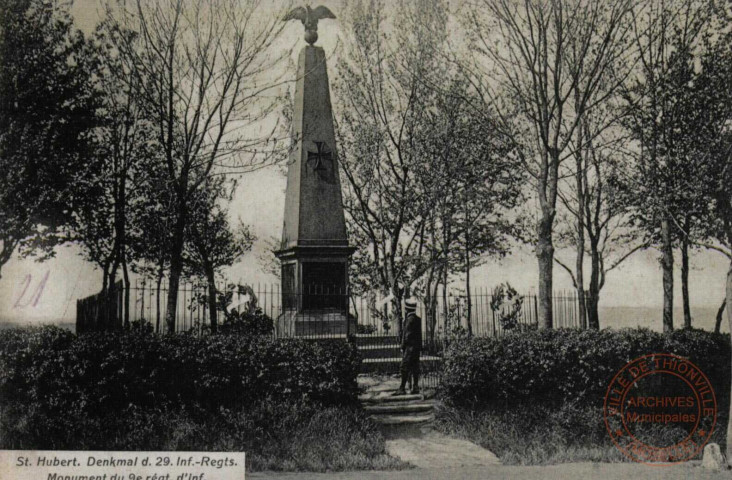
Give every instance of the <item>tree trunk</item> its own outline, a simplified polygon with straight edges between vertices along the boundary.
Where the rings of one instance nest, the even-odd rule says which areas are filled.
[[[732,331],[732,262],[731,260],[726,279],[726,305],[728,321],[731,333]],[[730,401],[726,439],[732,439],[732,403]],[[732,464],[732,441],[726,441],[726,456],[728,464]],[[732,383],[730,387],[732,392]]]
[[[117,275],[119,268],[120,263],[117,255],[115,253],[115,259],[112,263],[111,268],[110,266],[109,277],[108,275],[109,280],[108,287],[113,288],[116,281]]]
[[[425,313],[426,317],[425,319],[427,342],[431,349],[431,347],[434,336],[433,330],[434,328],[433,321],[432,323],[433,313],[431,291],[431,285],[427,282],[423,299],[425,306]]]
[[[467,329],[468,337],[472,337],[472,303],[470,285],[470,262],[469,251],[466,244],[466,309]]]
[[[553,216],[543,213],[537,229],[538,238],[536,250],[539,272],[539,329],[549,329],[553,328],[552,293],[553,287],[553,264],[554,250],[552,238],[552,232]]]
[[[156,287],[156,321],[155,330],[158,334],[160,331],[161,309],[160,306],[161,286],[163,278],[163,272],[162,267],[158,273]]]
[[[432,325],[431,328],[431,346],[432,350],[436,352],[438,348],[435,338],[436,336],[436,328],[438,321],[438,289],[440,284],[439,280],[435,280],[434,285],[432,289],[431,296]]]
[[[715,328],[714,332],[716,333],[720,333],[722,320],[723,320],[723,315],[726,305],[727,301],[726,296],[725,298],[722,302],[717,312],[716,317]]]
[[[427,317],[426,319],[427,333],[427,338],[430,351],[434,351],[435,345],[434,341],[435,337],[436,317],[436,293],[437,283],[435,280],[436,268],[434,262],[429,271],[429,274],[426,282],[425,295],[425,305]],[[439,272],[436,273],[439,277]]]
[[[673,255],[672,241],[669,220],[663,219],[661,225],[662,255],[661,263],[663,272],[663,331],[668,332],[673,330]]]
[[[581,329],[587,329],[585,290],[584,289],[584,264],[585,242],[585,224],[584,220],[585,208],[588,201],[585,185],[585,169],[583,153],[583,148],[585,148],[585,133],[587,130],[587,123],[584,119],[577,130],[577,152],[575,153],[576,167],[575,180],[577,197],[578,201],[576,218],[577,220],[577,236],[576,255],[575,276],[579,313],[579,325]],[[575,94],[576,105],[579,105],[579,98],[580,92],[576,89]]]
[[[127,174],[126,169],[123,168],[119,175],[119,193],[117,203],[115,210],[116,214],[115,225],[116,234],[119,239],[117,253],[123,272],[123,277],[125,286],[124,303],[124,327],[129,330],[130,322],[129,308],[130,304],[130,291],[131,283],[129,277],[126,254],[127,254],[126,245],[126,178]]]
[[[184,238],[187,219],[187,209],[183,200],[178,209],[178,213],[175,226],[170,257],[170,265],[169,288],[167,300],[166,322],[167,332],[171,334],[175,332],[179,283],[183,265],[182,258],[182,254],[185,238]]]
[[[449,312],[449,306],[447,303],[447,275],[443,273],[442,284],[442,323],[447,326],[447,316]],[[443,272],[447,272],[447,267],[443,268]]]
[[[600,262],[600,254],[597,243],[591,240],[590,243],[591,267],[589,289],[589,299],[587,299],[588,323],[588,329],[599,330],[599,308],[598,310],[600,291],[600,271],[601,267]]]
[[[111,282],[110,281],[110,261],[106,261],[102,267],[103,271],[103,275],[102,294],[106,294]]]
[[[576,266],[576,278],[577,286],[576,284],[579,312],[579,325],[581,329],[587,329],[586,308],[586,303],[584,287],[583,269],[584,253],[584,236],[580,235],[578,239]]]
[[[692,321],[690,309],[689,288],[689,246],[688,237],[684,236],[681,246],[681,255],[682,259],[681,270],[682,292],[684,323],[684,329],[692,329]]]
[[[397,336],[400,342],[401,342],[403,331],[402,304],[403,296],[403,292],[399,288],[397,284],[393,288],[394,297],[393,301],[394,311],[394,316],[396,320],[397,325]]]
[[[128,271],[127,264],[125,257],[123,256],[122,264],[124,284],[125,285],[124,302],[124,327],[129,330],[130,324],[130,317],[129,313],[130,301],[130,296],[131,284]]]
[[[447,265],[445,265],[442,270],[442,288],[443,310],[443,323],[446,336],[448,332],[448,320],[449,310],[447,290]]]
[[[210,313],[210,319],[211,333],[213,334],[217,333],[217,306],[216,297],[215,274],[213,267],[208,263],[205,267],[205,271],[208,287],[208,301]]]

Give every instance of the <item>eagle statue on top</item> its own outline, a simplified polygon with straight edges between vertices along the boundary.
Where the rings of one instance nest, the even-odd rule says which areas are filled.
[[[287,21],[295,19],[301,21],[305,28],[305,39],[308,44],[313,45],[318,39],[317,29],[318,21],[322,19],[336,19],[335,15],[326,7],[321,5],[313,9],[308,5],[304,7],[298,7],[292,10],[286,15],[283,17],[283,21]]]

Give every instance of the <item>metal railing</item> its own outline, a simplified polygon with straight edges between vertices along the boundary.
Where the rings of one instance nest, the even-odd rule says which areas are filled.
[[[392,301],[386,301],[377,293],[357,295],[331,288],[311,287],[299,292],[288,292],[284,299],[279,285],[242,286],[223,283],[217,286],[217,322],[220,328],[243,328],[243,332],[264,332],[277,338],[342,339],[356,342],[362,355],[362,371],[396,375],[401,354],[398,332],[403,311]],[[495,291],[479,287],[469,295],[447,291],[427,304],[418,303],[417,313],[422,319],[423,350],[421,363],[425,385],[436,385],[440,378],[440,359],[446,346],[459,337],[470,335],[481,337],[498,337],[510,331],[521,331],[536,328],[538,320],[538,299],[535,294],[517,295],[509,302],[501,302]],[[148,323],[158,333],[165,333],[169,285],[138,281],[126,287],[119,281],[107,291],[77,301],[77,333],[116,329]],[[174,331],[204,334],[210,331],[209,291],[205,284],[185,283],[179,286]],[[575,292],[557,292],[553,297],[555,327],[580,328],[579,303]]]
[[[218,287],[217,318],[220,325],[234,312],[253,312],[258,309],[273,320],[275,337],[305,336],[342,337],[349,335],[391,337],[398,335],[402,313],[392,301],[384,301],[378,293],[359,295],[314,287],[295,293],[288,293],[288,298],[283,299],[279,285],[242,286],[222,283]],[[417,312],[423,321],[422,329],[425,340],[436,341],[467,334],[481,337],[502,335],[512,330],[536,328],[538,320],[538,300],[535,294],[520,295],[520,301],[509,305],[496,302],[496,295],[488,289],[478,288],[469,294],[448,292],[435,298],[429,305],[419,302]],[[167,329],[165,320],[168,312],[168,285],[137,281],[126,287],[119,281],[105,294],[98,294],[77,301],[77,331],[104,330],[142,321],[149,322],[156,332],[164,333]],[[204,330],[211,323],[207,285],[185,283],[179,286],[175,319],[175,331]],[[562,290],[553,296],[554,322],[556,328],[580,328],[580,308],[576,293]]]

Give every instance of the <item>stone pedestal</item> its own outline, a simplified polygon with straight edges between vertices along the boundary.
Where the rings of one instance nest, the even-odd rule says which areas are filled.
[[[337,338],[352,334],[356,331],[356,319],[343,312],[331,311],[308,311],[286,310],[283,314],[278,317],[275,326],[276,333],[278,337],[333,337]]]
[[[293,335],[301,335],[353,333],[348,322],[348,261],[354,249],[348,245],[340,182],[338,172],[337,155],[325,55],[321,47],[305,46],[299,54],[293,121],[293,132],[295,144],[289,161],[282,241],[277,255],[281,263],[282,301],[284,314],[277,321],[278,328]]]

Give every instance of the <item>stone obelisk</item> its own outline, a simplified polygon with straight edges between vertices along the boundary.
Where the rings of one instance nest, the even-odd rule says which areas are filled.
[[[309,6],[294,9],[284,20],[300,19],[306,27],[305,38],[308,43],[299,54],[293,116],[293,136],[295,140],[288,167],[283,233],[280,248],[276,253],[281,263],[282,303],[284,312],[277,322],[278,334],[301,336],[347,334],[355,330],[348,320],[348,261],[354,250],[348,243],[342,200],[333,118],[324,49],[313,45],[317,39],[317,20],[336,17],[323,6],[311,10]]]

